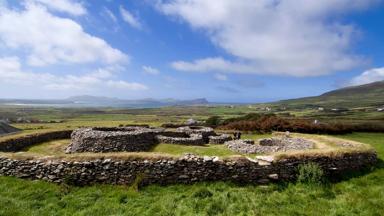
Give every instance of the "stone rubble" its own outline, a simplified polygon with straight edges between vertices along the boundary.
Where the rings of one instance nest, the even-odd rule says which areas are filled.
[[[314,147],[314,142],[301,138],[276,137],[271,138],[260,139],[258,144],[253,144],[255,143],[248,140],[235,140],[226,142],[225,144],[230,150],[246,154],[270,153],[277,152],[283,152],[293,150],[303,150],[310,149]]]

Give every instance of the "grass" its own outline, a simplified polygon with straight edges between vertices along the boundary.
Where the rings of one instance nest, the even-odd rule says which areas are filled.
[[[122,152],[100,153],[83,153],[65,154],[65,150],[70,143],[70,139],[63,139],[59,140],[53,140],[31,146],[15,154],[9,153],[8,157],[27,158],[36,158],[44,156],[52,156],[60,158],[76,159],[77,158],[82,159],[102,157],[125,158],[148,158],[155,159],[163,156],[168,157],[179,157],[187,153],[203,156],[218,156],[222,158],[227,158],[233,156],[253,156],[256,154],[242,154],[229,150],[225,145],[211,144],[207,144],[200,146],[191,146],[161,143],[154,146],[149,152]],[[302,151],[301,150],[275,153],[275,158],[280,159],[288,156],[291,157],[293,156],[300,157],[311,155],[321,155],[336,156],[345,152],[362,151],[369,151],[373,149],[368,145],[339,138],[320,135],[304,134],[300,134],[292,133],[291,135],[305,138],[311,140],[315,143],[315,148],[313,149]],[[276,135],[284,134],[285,133],[263,134],[255,134],[247,133],[242,136],[243,139],[251,139],[257,141],[258,139],[270,137]],[[347,142],[355,147],[351,148],[342,148],[336,144],[341,143],[345,143]]]
[[[180,156],[186,153],[191,153],[199,155],[218,156],[228,156],[236,154],[235,152],[231,151],[223,145],[212,145],[208,144],[203,146],[190,146],[170,144],[164,144],[162,143],[155,146],[150,152],[157,153],[163,153],[176,156]],[[70,141],[69,139],[65,139],[61,140],[55,140],[32,146],[24,151],[40,155],[56,155],[65,156],[63,153],[68,145],[69,145]],[[94,155],[100,155],[99,153]],[[116,154],[121,154],[119,153],[113,153]]]
[[[221,145],[207,144],[203,146],[188,146],[184,145],[166,144],[159,144],[153,148],[151,152],[165,153],[178,156],[182,155],[186,153],[192,153],[197,155],[218,156],[227,156],[236,155],[237,153],[230,150],[225,146]]]
[[[188,146],[184,145],[166,144],[162,143],[155,146],[150,152],[157,153],[164,153],[170,155],[176,156],[180,156],[186,153],[192,153],[198,155],[205,156],[203,155],[212,156],[218,156],[223,157],[235,155],[238,155],[238,153],[232,151],[223,145],[207,144],[203,146]],[[36,145],[30,147],[24,150],[29,153],[40,155],[48,155],[65,156],[64,152],[66,147],[69,145],[70,141],[69,139],[63,139],[61,140],[55,140],[46,142]],[[249,139],[254,139],[256,140],[260,138],[270,137],[272,135],[266,134],[261,135],[257,134],[247,134],[242,137]],[[116,154],[121,154],[119,153],[113,153]]]
[[[274,184],[266,186],[238,185],[224,182],[206,183],[200,183],[192,185],[148,186],[136,191],[130,187],[101,185],[85,187],[75,187],[63,185],[58,185],[41,181],[32,181],[19,179],[11,177],[0,177],[0,215],[115,215],[381,215],[384,208],[384,165],[382,161],[384,157],[384,133],[355,133],[336,137],[370,144],[376,149],[381,160],[377,166],[372,172],[352,175],[340,182],[317,186],[293,183],[280,185]]]
[[[36,145],[35,145],[23,150],[32,153],[46,155],[59,155],[64,153],[66,148],[69,144],[70,143],[70,139],[63,139],[59,140],[55,140],[46,142]]]

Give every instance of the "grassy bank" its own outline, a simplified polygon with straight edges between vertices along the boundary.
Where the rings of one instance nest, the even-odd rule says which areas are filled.
[[[374,171],[364,175],[359,175],[340,182],[324,186],[312,186],[296,184],[260,186],[242,186],[224,182],[212,183],[201,183],[193,185],[149,186],[138,190],[134,187],[110,186],[106,185],[86,187],[71,187],[38,181],[23,180],[10,177],[0,177],[0,215],[381,215],[384,208],[384,165],[381,161]],[[384,134],[355,133],[339,137],[367,143],[375,147],[379,154],[380,159],[384,160]]]

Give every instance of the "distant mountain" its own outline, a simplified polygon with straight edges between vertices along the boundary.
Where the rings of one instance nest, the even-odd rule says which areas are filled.
[[[331,108],[341,107],[350,108],[372,106],[384,106],[384,81],[380,81],[378,82],[370,83],[368,84],[343,88],[327,92],[319,96],[311,97],[299,98],[297,99],[283,100],[276,103],[279,104],[291,107],[316,106],[333,107]]]
[[[56,106],[60,107],[64,106],[69,107],[110,107],[133,108],[152,108],[168,106],[182,106],[205,105],[210,103],[204,98],[201,98],[189,100],[179,100],[170,98],[164,99],[159,99],[147,98],[135,100],[119,99],[120,98],[85,95],[81,95],[79,96],[74,96],[61,100],[34,100],[12,99],[0,99],[0,104],[15,105],[45,106]]]
[[[179,100],[170,98],[164,99],[157,99],[149,98],[134,100],[130,100],[114,98],[106,97],[101,97],[86,95],[80,96],[75,96],[67,98],[66,100],[78,104],[102,105],[114,106],[123,107],[151,107],[174,106],[178,106],[201,105],[210,103],[204,98],[200,98],[191,100]]]

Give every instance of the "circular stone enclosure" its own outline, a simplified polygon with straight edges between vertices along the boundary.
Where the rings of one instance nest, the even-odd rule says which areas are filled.
[[[138,127],[116,127],[112,128],[100,127],[95,127],[93,128],[81,128],[73,131],[71,135],[71,141],[70,145],[66,148],[66,153],[85,152],[113,152],[124,151],[133,152],[148,151],[151,147],[157,143],[156,134],[163,130],[158,128],[157,129]]]
[[[205,143],[208,143],[209,141],[209,136],[216,136],[216,135],[215,131],[211,128],[210,127],[196,126],[186,126],[184,127],[180,127],[175,130],[178,132],[183,132],[189,135],[196,134],[197,134],[201,135]]]

